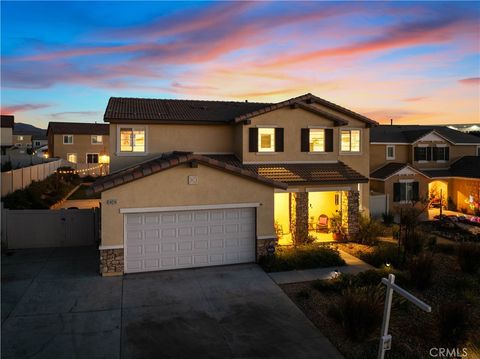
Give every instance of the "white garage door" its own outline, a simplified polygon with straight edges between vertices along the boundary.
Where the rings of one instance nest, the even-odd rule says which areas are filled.
[[[255,208],[230,208],[224,209],[126,214],[126,256],[125,271],[126,273],[197,267],[252,262],[255,260]]]

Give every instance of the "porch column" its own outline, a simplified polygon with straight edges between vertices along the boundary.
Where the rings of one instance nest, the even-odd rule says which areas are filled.
[[[291,229],[292,237],[294,244],[302,244],[306,239],[308,235],[308,192],[296,192],[291,194]]]
[[[344,207],[342,202],[342,209],[346,207],[346,211],[343,212],[343,222],[347,230],[348,235],[350,236],[358,232],[359,228],[358,218],[359,214],[359,192],[356,190],[349,190],[351,191],[346,191],[346,195],[343,200],[346,205]]]

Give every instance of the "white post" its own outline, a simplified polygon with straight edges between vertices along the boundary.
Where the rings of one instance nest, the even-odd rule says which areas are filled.
[[[385,302],[383,319],[381,332],[380,342],[377,359],[384,359],[386,350],[390,350],[391,348],[392,337],[388,333],[389,324],[393,292],[396,292],[414,304],[421,309],[427,312],[431,312],[431,307],[402,288],[394,284],[395,278],[394,274],[389,274],[388,279],[382,277],[382,284],[385,284],[387,288],[386,291],[386,298]]]

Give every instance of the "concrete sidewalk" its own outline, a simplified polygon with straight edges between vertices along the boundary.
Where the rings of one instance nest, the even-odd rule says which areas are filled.
[[[301,270],[296,270],[290,271],[269,273],[269,275],[276,284],[285,284],[309,281],[318,280],[330,279],[335,270],[337,270],[341,273],[350,274],[356,274],[363,271],[374,269],[374,267],[364,262],[358,258],[340,250],[339,251],[341,256],[347,265],[343,266],[320,268]]]

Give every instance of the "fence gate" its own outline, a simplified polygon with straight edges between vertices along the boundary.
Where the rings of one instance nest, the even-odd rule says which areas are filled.
[[[2,217],[2,241],[5,241],[9,249],[41,248],[52,247],[67,247],[91,245],[98,243],[98,231],[99,209],[46,210],[3,210]]]

